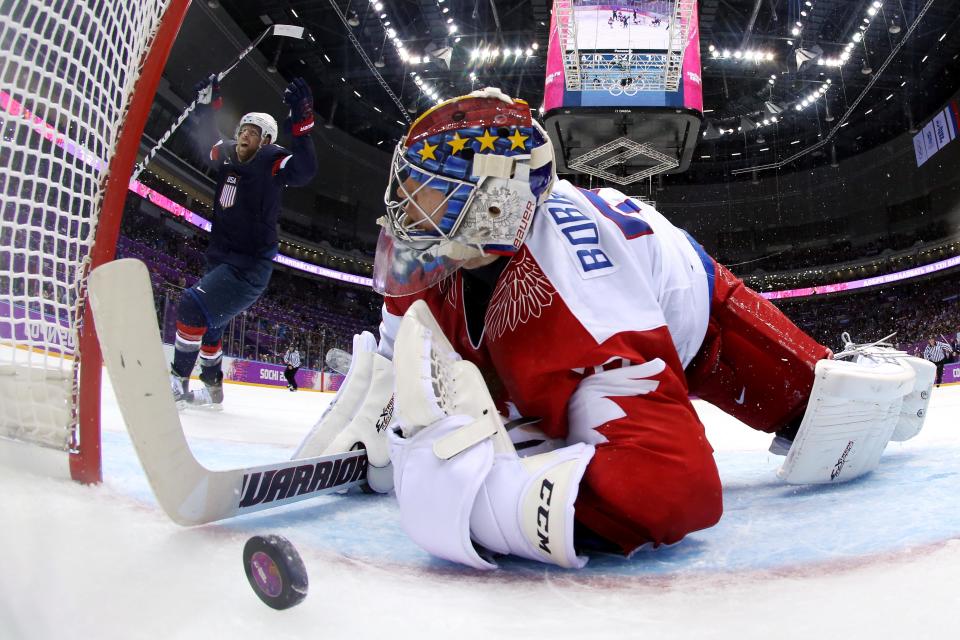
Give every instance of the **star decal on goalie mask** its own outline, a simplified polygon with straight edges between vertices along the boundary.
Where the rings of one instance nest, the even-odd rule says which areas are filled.
[[[423,148],[417,152],[420,156],[422,161],[431,160],[438,160],[435,156],[435,152],[439,145],[430,145],[428,141],[425,140],[423,144]]]
[[[507,137],[511,142],[511,150],[518,149],[525,150],[525,143],[529,136],[522,135],[518,127],[515,131],[513,135]]]
[[[450,140],[445,143],[452,148],[451,154],[455,154],[463,150],[465,146],[469,140],[469,138],[461,138],[458,132],[455,132],[454,137]]]
[[[488,129],[484,131],[484,136],[477,136],[476,138],[481,144],[479,151],[489,148],[493,152],[495,149],[494,144],[498,138],[498,137],[491,134]]]

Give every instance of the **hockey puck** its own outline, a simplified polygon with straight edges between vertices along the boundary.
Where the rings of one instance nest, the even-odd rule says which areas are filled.
[[[308,579],[304,564],[298,553],[290,541],[281,536],[272,534],[264,536],[254,536],[246,542],[243,552],[244,569],[249,583],[256,594],[264,603],[275,609],[287,609],[298,604],[306,597],[308,589]]]

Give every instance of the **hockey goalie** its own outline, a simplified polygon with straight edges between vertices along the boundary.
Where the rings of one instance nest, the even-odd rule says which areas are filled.
[[[723,511],[722,489],[712,449],[689,398],[692,394],[719,407],[754,429],[776,435],[771,451],[787,454],[779,475],[788,484],[843,482],[873,471],[890,439],[905,440],[920,432],[933,378],[932,366],[880,344],[853,345],[837,356],[797,328],[772,305],[707,255],[697,242],[650,207],[612,189],[584,190],[556,179],[552,145],[524,102],[489,88],[438,105],[417,119],[395,150],[375,266],[375,286],[385,297],[379,343],[370,333],[356,338],[350,372],[337,398],[303,444],[298,456],[345,451],[361,443],[368,451],[372,489],[395,490],[404,531],[432,555],[480,569],[493,568],[496,554],[509,554],[566,567],[582,567],[594,551],[628,555],[641,546],[671,544],[717,523]]]

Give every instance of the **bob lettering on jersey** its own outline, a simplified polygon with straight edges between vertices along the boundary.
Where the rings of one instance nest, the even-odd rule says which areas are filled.
[[[547,211],[561,235],[565,240],[568,251],[576,260],[584,277],[589,278],[608,273],[616,267],[600,246],[599,230],[596,222],[581,212],[574,202],[555,193],[546,202]]]

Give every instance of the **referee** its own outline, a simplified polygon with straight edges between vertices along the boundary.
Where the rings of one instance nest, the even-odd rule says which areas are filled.
[[[941,384],[944,367],[947,362],[948,358],[952,353],[949,343],[937,341],[933,337],[929,337],[927,346],[924,349],[923,358],[929,361],[936,365],[936,385],[938,388]]]
[[[284,354],[283,361],[286,366],[284,375],[288,383],[288,389],[292,392],[297,391],[298,387],[295,376],[301,365],[301,358],[299,353],[294,345],[290,345]]]

